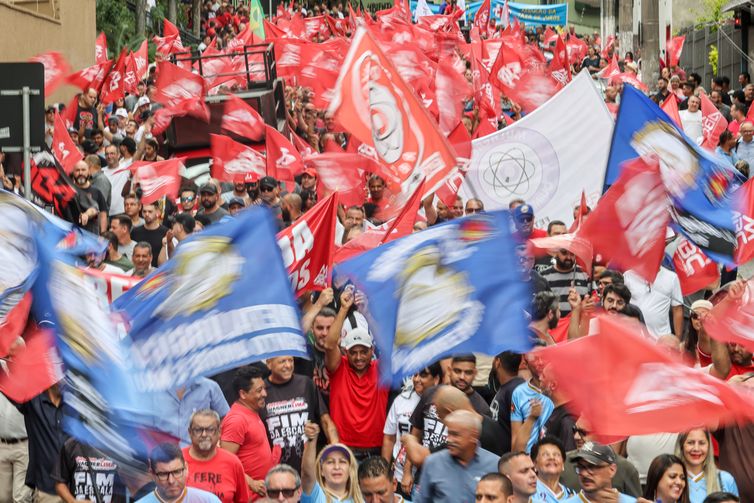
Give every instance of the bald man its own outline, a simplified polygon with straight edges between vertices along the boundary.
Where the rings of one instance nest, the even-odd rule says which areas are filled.
[[[281,212],[283,221],[286,227],[290,225],[298,219],[302,214],[302,200],[299,194],[293,193],[285,194],[281,199]]]
[[[482,424],[479,414],[469,410],[457,410],[445,415],[444,422],[448,430],[447,439],[447,448],[430,455],[424,462],[420,486],[414,501],[416,503],[455,503],[475,500],[477,481],[486,474],[497,470],[498,456],[480,447],[479,442]]]
[[[451,412],[462,410],[472,412],[481,422],[480,447],[497,455],[502,455],[505,442],[505,434],[501,426],[491,418],[477,412],[467,395],[462,391],[450,385],[441,385],[436,387],[432,400],[438,419],[442,422]],[[434,448],[427,447],[421,443],[418,436],[411,434],[403,434],[401,440],[406,449],[407,455],[414,466],[421,466],[430,453],[446,448],[445,442]]]

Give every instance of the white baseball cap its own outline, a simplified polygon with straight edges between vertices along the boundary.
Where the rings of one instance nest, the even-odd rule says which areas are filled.
[[[356,327],[349,331],[347,335],[342,339],[341,346],[347,350],[359,345],[364,346],[369,348],[373,346],[373,342],[372,338],[367,330],[360,327]]]
[[[119,117],[127,119],[128,117],[128,113],[125,108],[119,108],[115,111],[114,115],[118,116]]]
[[[137,108],[140,107],[144,105],[148,105],[150,104],[150,100],[147,96],[143,96],[139,98],[137,102]]]

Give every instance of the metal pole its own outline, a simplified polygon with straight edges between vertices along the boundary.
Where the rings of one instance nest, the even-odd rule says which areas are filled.
[[[27,86],[22,86],[22,110],[23,132],[23,152],[24,174],[24,194],[27,199],[31,199],[31,171],[30,167],[31,157],[30,153],[31,148],[30,143],[30,88]]]

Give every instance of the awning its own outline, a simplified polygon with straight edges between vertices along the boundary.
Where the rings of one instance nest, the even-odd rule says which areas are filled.
[[[754,1],[750,0],[731,0],[723,7],[722,12],[734,11],[747,10],[754,6]]]

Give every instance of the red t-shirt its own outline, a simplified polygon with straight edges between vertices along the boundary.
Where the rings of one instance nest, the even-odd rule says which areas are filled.
[[[273,454],[266,432],[265,426],[257,413],[236,402],[231,407],[229,412],[222,421],[222,429],[221,440],[235,443],[240,445],[237,455],[243,467],[244,472],[256,480],[263,479],[271,467],[279,462],[280,454],[279,447]],[[258,495],[251,493],[252,500],[259,499]]]
[[[374,448],[382,445],[384,423],[386,418],[388,391],[378,385],[379,379],[378,364],[376,360],[372,361],[368,369],[362,376],[358,376],[349,364],[346,356],[342,356],[341,362],[337,369],[330,377],[330,414],[337,428],[341,442],[350,447],[363,448]]]
[[[529,237],[529,239],[533,239],[538,238],[547,237],[548,235],[546,230],[535,228],[533,228],[531,233]]]
[[[245,479],[243,467],[238,457],[223,449],[217,449],[215,456],[209,460],[197,460],[190,455],[190,447],[184,447],[183,452],[188,468],[187,486],[204,490],[213,493],[224,503],[249,503],[249,490]]]

